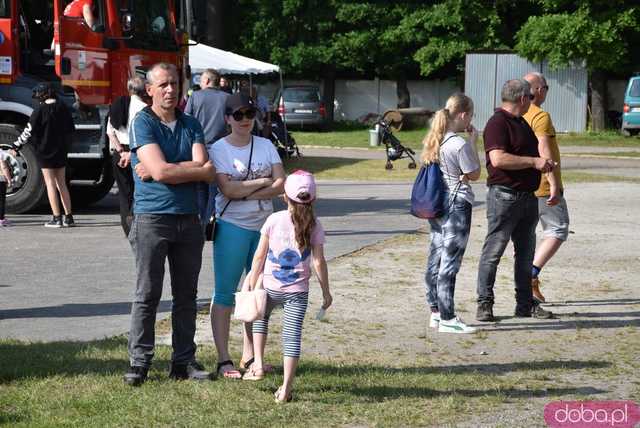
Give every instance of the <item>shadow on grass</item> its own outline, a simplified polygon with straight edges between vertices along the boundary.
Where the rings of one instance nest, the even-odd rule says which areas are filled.
[[[126,315],[131,313],[131,302],[110,302],[108,303],[91,303],[65,304],[56,306],[52,306],[25,308],[0,310],[0,320],[7,319],[49,318],[72,318],[122,315]],[[157,310],[158,314],[171,312],[172,300],[161,300]],[[197,300],[198,307],[209,303],[210,299],[201,298]]]
[[[302,169],[317,174],[324,171],[343,167],[352,166],[365,160],[365,159],[342,158],[336,157],[325,157],[303,156],[302,157],[285,160],[284,165],[288,174],[298,169]]]
[[[298,370],[300,374],[307,372],[331,376],[368,376],[374,374],[386,375],[403,374],[407,375],[444,374],[504,374],[527,371],[555,370],[560,369],[569,370],[598,369],[610,367],[611,363],[603,361],[589,360],[585,361],[575,360],[546,360],[544,361],[531,361],[508,363],[495,363],[437,366],[403,367],[394,367],[363,365],[336,366],[320,364],[302,364]]]
[[[35,343],[12,341],[0,341],[0,353],[4,362],[0,366],[0,384],[23,379],[45,378],[53,376],[72,376],[88,374],[97,374],[110,375],[123,372],[127,366],[126,354],[127,340],[124,336],[97,341],[87,342],[67,342]],[[121,354],[123,358],[115,358],[109,357],[115,353]]]
[[[589,395],[605,393],[606,391],[601,389],[585,386],[581,387],[561,388],[525,389],[503,388],[495,390],[478,389],[480,390],[468,389],[441,390],[419,387],[400,387],[375,386],[371,387],[355,387],[351,390],[351,394],[365,396],[370,400],[382,402],[390,399],[407,398],[432,398],[440,396],[444,396],[448,397],[452,395],[463,396],[469,398],[477,398],[491,396],[498,396],[512,399],[523,398],[529,398],[573,395],[577,394],[582,395]]]

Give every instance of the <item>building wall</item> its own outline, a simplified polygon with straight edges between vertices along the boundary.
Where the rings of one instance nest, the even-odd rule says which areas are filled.
[[[478,129],[483,129],[487,121],[493,115],[493,110],[501,104],[500,90],[505,81],[516,78],[520,78],[530,71],[542,72],[545,76],[550,89],[543,108],[550,113],[557,132],[582,132],[586,130],[587,114],[587,90],[588,82],[587,71],[582,65],[556,70],[550,69],[546,63],[532,63],[514,54],[502,53],[475,53],[466,55],[465,74],[465,91],[475,102],[475,116],[473,122]]]
[[[381,114],[388,110],[396,108],[397,104],[396,85],[395,81],[373,79],[375,80],[350,80],[338,79],[335,83],[335,120],[357,120],[371,114]],[[443,80],[413,80],[408,82],[411,100],[411,107],[423,107],[434,111],[443,107],[449,95],[460,90],[453,81]],[[278,85],[274,82],[259,87],[258,92],[270,100],[275,96]],[[284,85],[306,84],[319,86],[322,93],[322,83],[318,82],[299,80],[285,80]]]

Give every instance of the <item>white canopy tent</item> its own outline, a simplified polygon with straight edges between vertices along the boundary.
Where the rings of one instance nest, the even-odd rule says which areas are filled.
[[[189,63],[193,76],[198,75],[206,69],[210,68],[215,70],[222,75],[248,75],[250,86],[252,86],[251,76],[257,74],[265,74],[278,73],[280,82],[281,94],[283,89],[283,79],[281,69],[276,65],[257,60],[227,51],[219,49],[200,43],[195,42],[190,40],[189,53]],[[287,144],[288,133],[287,132],[285,115],[282,116],[285,132],[285,144]]]
[[[260,61],[199,43],[194,45],[189,45],[189,63],[193,73],[201,72],[208,68],[216,69],[222,75],[228,74],[243,75],[279,73],[281,69],[276,65]]]

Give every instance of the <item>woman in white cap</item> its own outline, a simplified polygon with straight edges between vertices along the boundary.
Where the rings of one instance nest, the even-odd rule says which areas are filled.
[[[323,227],[315,216],[313,210],[313,205],[316,195],[316,186],[312,173],[300,170],[289,175],[285,183],[285,198],[289,209],[272,214],[267,220],[261,230],[261,236],[248,279],[248,285],[252,290],[258,283],[258,278],[262,274],[262,283],[267,292],[267,306],[265,319],[253,322],[255,362],[245,375],[244,380],[259,380],[264,377],[263,358],[268,330],[269,317],[274,307],[283,306],[282,332],[284,363],[284,377],[283,384],[275,393],[276,402],[287,402],[292,400],[292,385],[300,355],[302,326],[308,303],[309,282],[312,262],[323,293],[323,309],[327,309],[332,303],[332,297],[329,289],[327,265],[324,257],[323,246],[325,240]]]
[[[250,270],[252,259],[260,237],[260,230],[268,216],[273,213],[272,198],[283,193],[285,174],[281,159],[271,141],[251,134],[257,110],[254,100],[241,92],[228,97],[225,106],[225,118],[232,132],[209,147],[209,158],[213,160],[217,173],[216,177],[219,188],[215,203],[217,220],[213,248],[214,257],[215,287],[211,307],[211,322],[214,339],[218,354],[218,374],[225,378],[239,379],[241,375],[238,369],[249,368],[253,359],[253,348],[250,322],[244,325],[244,341],[242,358],[238,368],[232,362],[228,349],[230,318],[235,301],[235,294],[243,272]]]

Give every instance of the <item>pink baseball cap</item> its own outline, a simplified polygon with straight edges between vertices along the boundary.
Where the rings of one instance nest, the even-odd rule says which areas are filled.
[[[316,185],[314,177],[312,173],[302,170],[296,170],[287,177],[285,183],[285,192],[288,198],[289,199],[296,202],[305,204],[313,202],[316,197]],[[300,194],[306,192],[309,196],[305,199],[299,198]]]

